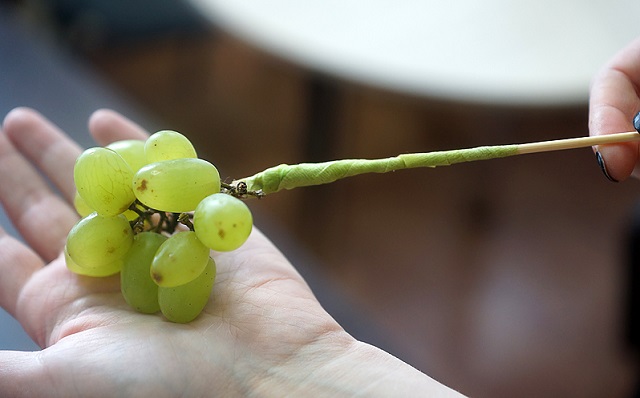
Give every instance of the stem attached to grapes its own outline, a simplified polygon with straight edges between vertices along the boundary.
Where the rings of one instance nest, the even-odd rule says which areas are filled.
[[[136,234],[146,231],[150,231],[161,234],[163,233],[170,235],[174,233],[181,222],[193,231],[193,226],[190,220],[191,216],[189,213],[170,213],[156,210],[145,205],[136,199],[130,206],[129,209],[137,214],[138,217],[130,221],[131,227]]]
[[[175,231],[179,223],[179,219],[180,213],[164,213],[165,217],[164,226],[165,226],[163,230],[169,234],[173,234]]]
[[[384,173],[403,169],[444,166],[464,162],[500,158],[518,154],[518,145],[513,145],[486,146],[474,148],[424,153],[402,154],[395,157],[379,159],[350,159],[338,160],[320,163],[303,163],[295,165],[282,164],[265,170],[250,177],[238,180],[224,188],[232,193],[240,191],[241,187],[248,193],[239,197],[247,197],[253,194],[259,197],[285,189],[292,189],[306,186],[326,184],[344,178],[367,173]]]
[[[231,184],[221,182],[221,193],[225,193],[240,199],[246,199],[250,197],[262,198],[266,194],[261,190],[249,190],[246,183],[243,181],[239,181]]]
[[[191,214],[187,213],[182,213],[177,217],[177,221],[188,227],[190,231],[194,231],[194,227],[192,222],[191,219]]]

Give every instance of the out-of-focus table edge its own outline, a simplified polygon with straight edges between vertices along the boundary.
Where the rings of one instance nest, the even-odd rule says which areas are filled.
[[[587,97],[590,78],[617,50],[637,36],[636,31],[620,20],[634,14],[622,11],[635,3],[613,5],[609,2],[596,2],[577,11],[566,4],[528,2],[506,5],[502,2],[448,4],[443,6],[418,2],[389,10],[385,2],[371,2],[365,6],[356,2],[328,2],[301,7],[299,3],[291,0],[277,0],[257,3],[238,0],[188,0],[212,25],[263,51],[312,71],[342,80],[419,98],[430,98],[441,101],[465,102],[505,107],[557,107],[581,105]],[[509,31],[500,31],[504,21],[510,21]],[[583,40],[585,32],[589,33],[590,41]]]

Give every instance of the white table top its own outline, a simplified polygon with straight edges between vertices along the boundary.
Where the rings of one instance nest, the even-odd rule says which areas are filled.
[[[292,0],[189,0],[217,25],[237,36],[265,50],[309,68],[350,80],[406,93],[424,96],[495,103],[512,103],[528,105],[585,103],[589,84],[594,73],[619,49],[640,34],[640,0],[462,0],[443,1],[327,0],[316,1]]]

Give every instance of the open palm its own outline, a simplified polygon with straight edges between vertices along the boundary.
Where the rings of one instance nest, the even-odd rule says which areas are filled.
[[[70,203],[75,191],[72,179],[73,164],[81,149],[41,115],[30,109],[16,109],[6,117],[0,139],[0,199],[5,210],[25,240],[26,245],[0,230],[0,304],[17,319],[43,350],[39,352],[0,352],[0,394],[35,396],[126,396],[200,396],[214,390],[220,395],[243,395],[274,383],[303,352],[329,358],[324,341],[330,341],[334,354],[355,342],[321,307],[303,280],[277,249],[258,231],[254,231],[246,244],[234,252],[213,255],[217,264],[218,274],[211,298],[201,315],[190,324],[173,324],[158,315],[139,314],[129,308],[120,294],[119,277],[97,278],[78,276],[68,271],[61,255],[67,233],[78,218]],[[143,138],[147,135],[141,128],[114,112],[98,111],[90,121],[90,131],[101,146],[118,139]],[[53,192],[38,170],[57,187],[62,196]]]

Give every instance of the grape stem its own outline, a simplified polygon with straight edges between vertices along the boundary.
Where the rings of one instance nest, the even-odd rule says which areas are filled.
[[[229,194],[237,198],[244,199],[251,197],[255,197],[259,199],[266,195],[260,190],[248,190],[247,185],[244,181],[239,181],[231,184],[221,182],[221,192],[224,193]]]
[[[367,173],[384,173],[404,169],[414,168],[446,166],[458,163],[501,158],[517,155],[579,148],[597,145],[626,142],[640,140],[638,131],[597,136],[573,138],[530,143],[489,146],[435,152],[402,154],[394,157],[379,159],[347,159],[316,163],[303,163],[294,165],[282,164],[265,170],[246,178],[235,180],[230,184],[222,184],[222,191],[243,199],[252,196],[259,197],[286,189],[325,184],[344,178]]]
[[[151,208],[136,199],[129,207],[128,209],[136,213],[138,217],[130,221],[131,227],[135,234],[146,231],[152,231],[156,233],[165,233],[170,235],[174,233],[180,222],[193,230],[193,226],[190,220],[191,216],[189,213],[168,213]]]
[[[194,226],[191,220],[191,214],[187,213],[182,213],[177,217],[177,221],[188,227],[190,231],[194,231]]]

